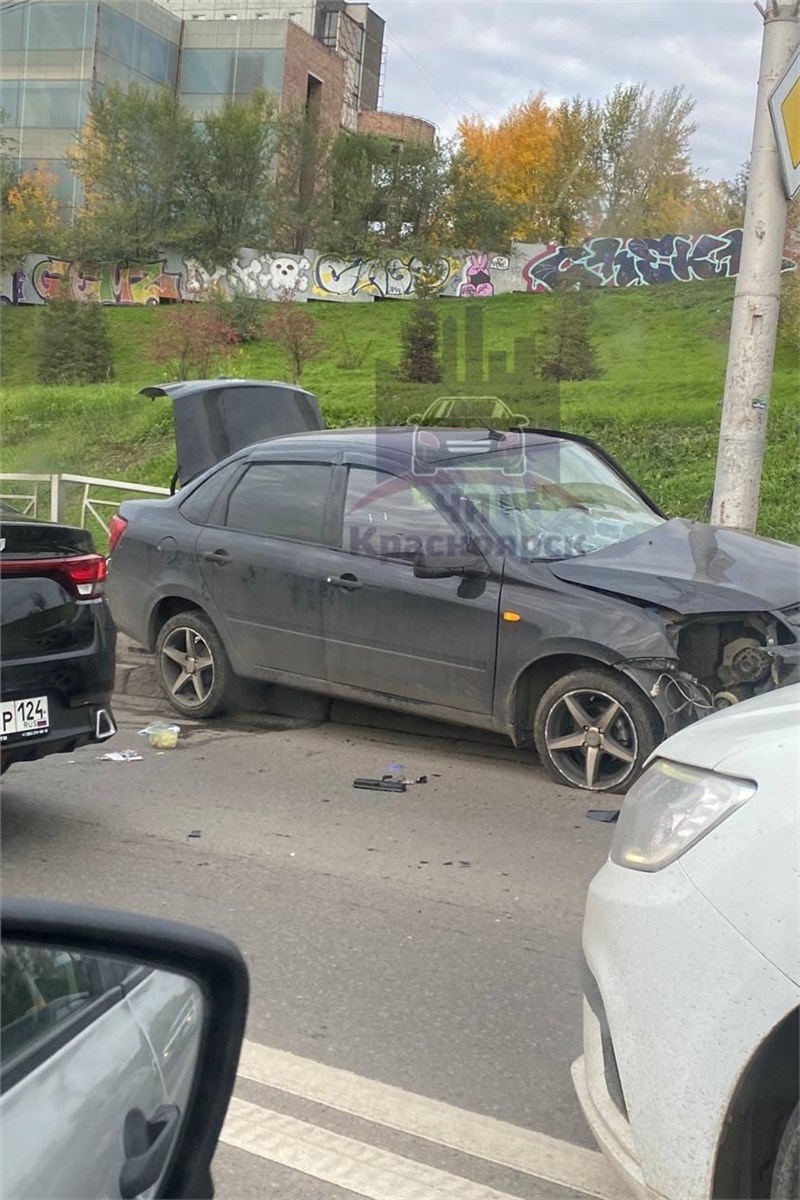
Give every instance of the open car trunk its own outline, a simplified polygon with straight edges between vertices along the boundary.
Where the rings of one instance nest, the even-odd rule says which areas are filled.
[[[169,396],[173,403],[177,464],[173,485],[184,485],[233,452],[263,440],[295,433],[323,429],[323,423],[316,396],[299,387],[282,382],[253,380],[216,379],[147,386],[140,393],[152,397]]]

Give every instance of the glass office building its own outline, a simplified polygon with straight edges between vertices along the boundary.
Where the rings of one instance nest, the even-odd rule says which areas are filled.
[[[112,84],[170,88],[197,117],[221,107],[226,98],[243,99],[260,87],[275,93],[283,104],[302,104],[313,95],[328,126],[356,128],[358,110],[377,108],[384,22],[365,4],[349,4],[342,0],[300,0],[291,19],[282,0],[226,0],[195,0],[194,5],[184,0],[0,0],[0,107],[4,112],[4,133],[12,139],[17,161],[22,170],[43,163],[58,179],[59,199],[65,211],[81,202],[79,187],[64,158],[85,120],[91,91]]]

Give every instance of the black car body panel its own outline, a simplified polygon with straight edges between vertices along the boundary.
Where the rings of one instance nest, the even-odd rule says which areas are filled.
[[[91,594],[84,595],[69,581],[69,563],[98,560],[89,533],[66,525],[17,519],[3,521],[0,559],[2,608],[0,699],[4,706],[0,735],[0,758],[4,765],[73,749],[90,742],[101,742],[115,732],[110,700],[114,684],[116,631],[107,602],[98,590],[82,584]],[[8,705],[19,705],[41,697],[47,697],[48,719],[46,728],[18,731],[8,724]]]
[[[668,521],[606,454],[586,439],[544,431],[525,431],[529,448],[575,443],[611,469],[641,501],[649,530],[609,548],[558,561],[531,560],[494,543],[478,512],[469,516],[450,510],[448,464],[434,479],[413,476],[414,429],[333,430],[274,439],[240,451],[169,500],[124,502],[119,513],[129,523],[110,561],[109,594],[117,622],[124,631],[151,650],[165,617],[195,605],[209,616],[219,632],[236,674],[503,732],[520,744],[531,741],[530,708],[560,673],[591,663],[620,671],[650,698],[668,732],[706,712],[720,690],[735,698],[789,681],[794,667],[771,651],[796,647],[798,629],[781,610],[800,601],[795,548],[684,521]],[[464,548],[472,547],[483,568],[472,577],[420,578],[411,562],[382,552],[359,553],[342,535],[349,470],[378,470],[425,494]],[[240,530],[226,524],[229,500],[246,472],[258,465],[283,463],[303,472],[312,464],[331,468],[314,541]]]

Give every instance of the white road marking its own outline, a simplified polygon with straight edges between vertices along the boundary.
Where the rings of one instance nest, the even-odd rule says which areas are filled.
[[[599,1153],[493,1118],[465,1110],[293,1054],[245,1040],[237,1073],[242,1077],[389,1128],[577,1191],[600,1200],[626,1200],[628,1194]]]
[[[519,1200],[509,1194],[476,1184],[466,1179],[285,1115],[233,1098],[220,1139],[225,1143],[373,1200]]]

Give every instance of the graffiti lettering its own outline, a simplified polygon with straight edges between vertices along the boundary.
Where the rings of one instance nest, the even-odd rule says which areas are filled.
[[[317,258],[315,266],[315,290],[325,296],[362,298],[410,296],[414,294],[416,276],[426,266],[418,257],[410,256],[405,258],[397,257],[383,261],[358,257],[348,260],[331,255],[324,255]],[[436,291],[444,288],[458,264],[456,260],[442,258],[435,264],[434,271]]]
[[[738,275],[742,237],[742,229],[732,229],[723,233],[686,236],[668,234],[659,239],[600,237],[592,239],[579,246],[549,246],[524,265],[523,275],[528,291],[539,292],[574,287],[626,287],[671,282],[685,282]]]
[[[370,302],[376,299],[413,297],[424,263],[412,254],[383,260],[361,257],[343,258],[329,254],[268,254],[244,248],[229,265],[209,270],[196,260],[168,251],[153,261],[124,260],[116,263],[84,263],[38,254],[27,255],[16,271],[3,273],[0,300],[3,304],[41,304],[62,296],[109,305],[155,305],[165,301],[207,300],[216,293],[230,299],[240,294],[266,301],[305,301],[312,298],[346,302]],[[667,234],[660,238],[596,237],[574,246],[515,245],[509,255],[476,250],[441,257],[434,266],[433,290],[444,297],[480,298],[513,292],[548,292],[563,288],[619,288],[735,277],[739,273],[743,230],[736,228],[724,232],[691,235]],[[782,271],[797,270],[797,252],[788,240]]]

